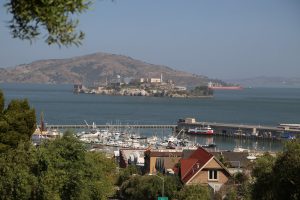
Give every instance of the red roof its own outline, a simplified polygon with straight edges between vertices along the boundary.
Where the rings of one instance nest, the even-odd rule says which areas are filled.
[[[187,158],[189,159],[183,159],[179,162],[181,162],[181,176],[182,178],[186,176],[189,171],[192,167],[192,166],[196,164],[197,160],[198,159],[193,159]]]
[[[205,150],[205,149],[201,147],[197,147],[199,148],[193,152],[190,156],[189,158],[193,158],[198,159],[204,161],[205,161],[205,164],[212,156],[213,158],[213,155]]]
[[[208,152],[204,149],[200,147],[192,153],[189,158],[181,160],[181,180],[185,183],[195,174],[214,156]]]

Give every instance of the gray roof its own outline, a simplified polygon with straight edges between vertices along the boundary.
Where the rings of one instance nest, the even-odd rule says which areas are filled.
[[[225,151],[223,152],[209,152],[212,154],[217,158],[219,158],[221,154],[225,157],[224,158],[225,162],[229,162],[232,167],[239,168],[244,168],[248,166],[251,162],[247,157],[249,155],[248,152],[231,152]]]

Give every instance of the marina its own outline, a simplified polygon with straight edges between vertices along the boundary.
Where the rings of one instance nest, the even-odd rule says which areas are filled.
[[[194,118],[194,122],[184,122],[184,120],[179,120],[177,124],[164,124],[166,125],[158,124],[155,125],[151,124],[110,124],[98,125],[94,124],[90,126],[88,124],[76,125],[47,125],[47,129],[82,129],[91,127],[95,129],[142,129],[162,129],[166,130],[170,129],[171,133],[175,134],[182,130],[187,133],[209,134],[221,135],[236,136],[251,136],[261,138],[259,137],[265,136],[265,138],[273,138],[279,137],[281,133],[288,132],[292,134],[299,135],[300,133],[300,129],[295,127],[292,123],[283,127],[283,125],[279,126],[254,125],[242,124],[225,123],[209,122],[196,122]],[[190,117],[186,119],[191,119]]]
[[[136,125],[138,124],[113,124],[97,125],[93,122],[90,126],[87,122],[81,125],[44,125],[46,131],[39,133],[39,129],[33,136],[35,141],[40,142],[45,139],[51,139],[55,135],[62,135],[64,131],[71,129],[81,141],[85,143],[104,147],[144,149],[146,148],[165,149],[172,149],[195,148],[200,146],[209,150],[218,151],[225,151],[227,150],[236,152],[264,151],[275,151],[271,147],[273,142],[273,147],[287,140],[296,138],[299,134],[299,130],[294,128],[287,135],[286,128],[278,127],[232,124],[201,122],[197,122],[192,118],[188,118],[184,120],[179,120],[177,124],[156,125],[146,124]],[[230,146],[224,145],[225,141],[230,142]],[[259,143],[268,143],[263,145],[259,147]],[[41,135],[39,141],[37,135]]]

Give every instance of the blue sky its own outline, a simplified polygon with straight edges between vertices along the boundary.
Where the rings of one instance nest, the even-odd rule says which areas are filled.
[[[81,47],[61,48],[54,46],[46,46],[43,37],[32,44],[18,39],[12,39],[5,22],[11,18],[1,6],[0,11],[0,67],[8,67],[43,59],[56,58],[66,58],[98,52],[105,52],[129,56],[149,63],[166,65],[172,68],[221,79],[243,78],[259,76],[282,76],[289,77],[300,76],[300,0],[294,0],[178,0],[116,0],[112,2],[108,0],[95,0],[91,10],[79,16],[81,29],[86,32],[86,38]]]

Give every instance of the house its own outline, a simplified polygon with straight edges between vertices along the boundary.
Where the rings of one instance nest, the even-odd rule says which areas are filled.
[[[152,83],[150,84],[157,83],[163,83],[162,78],[162,74],[160,78],[152,78],[154,77],[150,78],[141,78],[134,80],[135,82],[144,83]]]
[[[146,173],[155,174],[158,172],[165,173],[172,173],[174,168],[176,164],[178,164],[182,156],[182,150],[170,149],[151,149],[145,152],[145,168]]]
[[[151,83],[161,83],[161,79],[159,78],[150,78],[149,81]]]
[[[224,151],[222,152],[211,152],[215,157],[219,158],[223,157],[224,162],[227,167],[228,171],[232,174],[238,173],[239,172],[250,173],[249,169],[248,171],[248,166],[251,165],[252,161],[251,159],[248,159],[249,153],[247,152],[238,152],[228,151]]]
[[[129,166],[127,165],[134,165],[138,167],[144,167],[145,160],[144,159],[144,151],[147,149],[136,149],[132,148],[134,149],[120,149],[119,152],[119,165],[121,168],[125,168]]]
[[[224,165],[210,153],[201,147],[191,152],[185,153],[187,156],[187,158],[183,157],[180,161],[180,166],[181,166],[180,170],[181,180],[184,184],[188,185],[197,184],[207,184],[212,187],[214,191],[218,191],[224,183],[226,183],[231,175]]]

